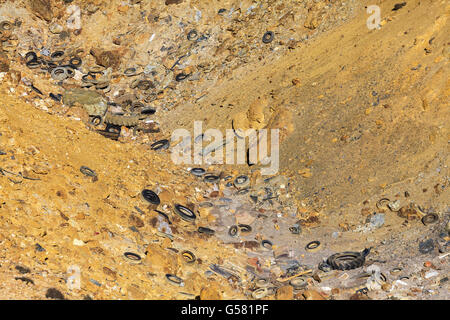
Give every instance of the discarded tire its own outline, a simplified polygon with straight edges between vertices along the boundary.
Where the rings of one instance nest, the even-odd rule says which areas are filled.
[[[360,267],[364,265],[366,255],[371,251],[367,249],[362,252],[346,252],[338,253],[334,254],[327,259],[327,264],[331,266],[335,270],[350,270],[355,269]]]
[[[72,57],[69,62],[69,65],[73,67],[73,68],[77,68],[81,66],[82,63],[82,59],[79,57]]]
[[[261,246],[265,248],[265,249],[272,250],[273,244],[271,241],[267,240],[262,240],[261,245]]]
[[[309,243],[308,243],[305,248],[306,251],[312,252],[316,251],[320,248],[321,244],[320,241],[313,241]]]
[[[168,281],[174,284],[179,286],[183,286],[184,285],[184,281],[180,278],[172,274],[166,274],[166,277]]]
[[[421,220],[424,225],[427,225],[435,223],[439,221],[439,216],[435,213],[430,213],[426,215]]]
[[[250,183],[248,176],[244,175],[240,175],[242,176],[238,176],[234,181],[234,184],[236,188],[242,189],[248,187]]]
[[[243,233],[248,233],[252,232],[252,227],[249,225],[243,224],[239,224],[238,227],[239,227],[239,231]]]
[[[192,30],[188,33],[187,38],[188,40],[192,41],[197,39],[198,35],[197,31],[196,30]]]

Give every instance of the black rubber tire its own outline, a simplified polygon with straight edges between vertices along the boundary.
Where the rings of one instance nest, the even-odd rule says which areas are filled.
[[[236,225],[232,225],[229,229],[228,234],[230,235],[228,236],[235,237],[238,235],[238,227]]]
[[[313,242],[309,242],[305,247],[305,250],[308,251],[313,251],[319,248],[321,244],[320,241],[311,241]]]
[[[234,184],[236,187],[237,188],[244,188],[248,186],[250,182],[250,180],[248,176],[244,175],[240,175],[234,180]]]
[[[37,60],[38,58],[36,53],[32,51],[31,51],[27,53],[26,53],[24,58],[25,58],[26,63],[30,62],[31,61]]]
[[[176,214],[180,216],[183,220],[190,222],[195,221],[196,217],[196,215],[189,209],[179,204],[177,204],[174,206],[174,210]]]
[[[156,150],[166,149],[168,148],[170,144],[169,140],[165,139],[164,139],[156,142],[151,145],[151,150],[158,151]]]
[[[272,250],[273,244],[271,241],[267,240],[262,240],[261,245],[263,247],[267,249]],[[267,247],[270,246],[270,248]]]
[[[274,37],[274,33],[272,31],[268,31],[263,35],[262,40],[262,42],[266,44],[267,44],[273,41]]]
[[[73,57],[69,60],[69,64],[72,68],[76,69],[82,65],[82,59],[79,57],[73,56],[75,57]]]
[[[133,68],[128,68],[124,71],[124,75],[129,77],[133,76],[137,74],[137,72],[136,68],[135,68],[131,67]]]
[[[190,170],[190,174],[191,173],[196,176],[201,176],[205,174],[206,173],[205,169],[201,168],[193,168]]]
[[[350,270],[362,267],[365,261],[365,255],[359,252],[343,252],[334,254],[327,259],[327,264],[331,266],[335,270]]]
[[[166,274],[166,277],[168,281],[177,285],[180,286],[185,282],[180,278],[175,275],[171,274]]]
[[[57,51],[53,52],[50,56],[50,59],[54,62],[58,62],[63,60],[65,55],[64,51]]]
[[[167,214],[161,211],[155,209],[154,211],[156,212],[167,220],[168,224],[170,225],[173,223],[170,220],[170,219]]]
[[[179,73],[181,74],[177,74],[175,78],[176,81],[179,82],[184,80],[190,76],[183,73]]]
[[[148,189],[145,189],[141,191],[141,195],[144,200],[150,203],[155,205],[159,205],[160,203],[160,199],[158,195],[154,192],[153,191]]]
[[[198,37],[198,32],[195,30],[191,30],[187,35],[187,39],[191,41],[193,41],[197,39]]]
[[[242,224],[238,224],[238,225],[240,232],[244,233],[248,233],[252,232],[252,227],[250,225]]]
[[[439,221],[439,216],[435,213],[428,213],[421,220],[424,225],[427,225],[435,223]]]
[[[124,256],[127,258],[134,261],[140,261],[141,259],[141,258],[138,254],[130,252],[126,252],[125,251]]]
[[[191,251],[185,250],[181,252],[181,254],[184,259],[187,263],[194,263],[196,261],[196,257]]]
[[[87,176],[94,177],[98,176],[97,175],[95,171],[85,166],[81,166],[80,168],[80,172]]]

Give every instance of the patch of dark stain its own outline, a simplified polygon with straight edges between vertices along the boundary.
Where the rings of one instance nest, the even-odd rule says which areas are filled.
[[[46,293],[45,296],[47,298],[54,299],[63,300],[65,299],[63,294],[58,290],[54,288],[49,288]]]
[[[19,270],[19,273],[24,274],[30,273],[32,271],[29,268],[18,265],[16,265],[15,268],[18,272]]]
[[[244,247],[250,249],[254,249],[259,248],[260,244],[259,242],[255,241],[245,241],[244,243]]]
[[[316,216],[311,216],[306,219],[303,219],[299,220],[299,222],[301,226],[305,226],[309,224],[313,224],[318,223],[320,222],[319,218]]]
[[[233,243],[234,248],[239,249],[241,249],[243,247],[244,243],[242,242],[236,242],[238,243]]]

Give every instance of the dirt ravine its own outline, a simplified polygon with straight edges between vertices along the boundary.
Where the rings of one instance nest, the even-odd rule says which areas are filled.
[[[0,299],[219,299],[268,299],[293,300],[360,299],[449,299],[450,192],[449,151],[450,96],[449,1],[390,0],[344,1],[337,0],[191,1],[107,1],[7,0],[0,2]],[[208,180],[189,171],[194,165],[174,165],[171,155],[176,145],[152,151],[152,143],[169,138],[176,128],[193,131],[194,121],[202,121],[203,129],[280,129],[280,169],[276,175],[261,176],[261,165],[197,165],[213,176]],[[351,270],[326,270],[318,267],[333,254],[346,251],[360,252],[371,247],[363,265]],[[380,28],[371,30],[366,25],[369,5],[380,7]],[[156,192],[160,203],[151,203],[140,194],[145,189]],[[179,213],[179,204],[196,215],[194,220]],[[57,67],[74,74],[65,76],[51,71]],[[307,248],[313,240],[320,242],[319,248]],[[235,179],[244,175],[249,179],[241,184]],[[73,57],[80,57],[80,65],[74,66]],[[63,52],[61,60],[51,54]]]

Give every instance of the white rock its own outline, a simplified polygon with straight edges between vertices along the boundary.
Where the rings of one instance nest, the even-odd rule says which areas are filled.
[[[74,239],[73,241],[73,245],[78,246],[84,246],[85,244],[82,240]]]
[[[425,275],[425,277],[424,275],[425,279],[427,279],[437,276],[439,273],[437,271],[433,270],[432,271],[428,271]]]

